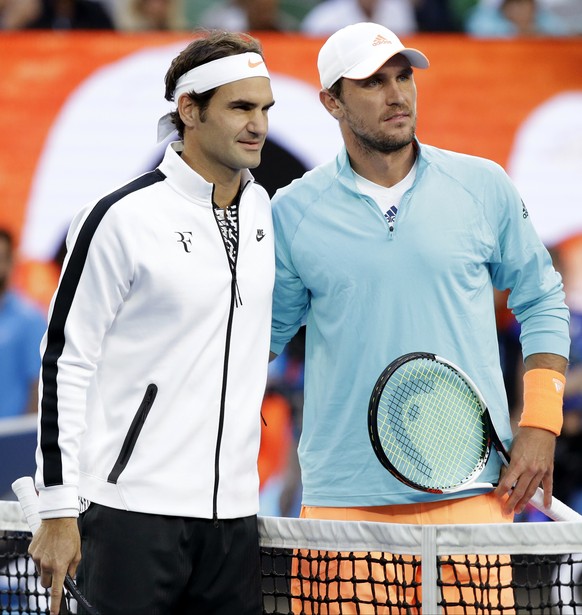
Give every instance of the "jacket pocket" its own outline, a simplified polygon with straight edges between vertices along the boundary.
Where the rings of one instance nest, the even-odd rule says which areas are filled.
[[[127,465],[146,419],[157,395],[158,387],[154,384],[150,384],[147,388],[144,397],[132,422],[124,441],[119,455],[107,479],[109,483],[116,484],[120,475]]]

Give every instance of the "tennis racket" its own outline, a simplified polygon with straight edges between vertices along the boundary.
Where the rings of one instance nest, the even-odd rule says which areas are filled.
[[[440,494],[458,492],[479,488],[493,488],[494,484],[478,482],[479,476],[485,467],[493,445],[505,466],[509,465],[510,457],[496,432],[487,407],[477,387],[461,369],[449,361],[430,353],[416,352],[403,355],[391,363],[378,378],[369,402],[368,423],[370,439],[377,458],[388,471],[404,484],[421,491]],[[582,521],[582,516],[555,498],[548,509],[543,506],[543,491],[539,487],[530,502],[534,506],[555,521]]]
[[[18,499],[27,522],[33,535],[41,525],[41,520],[38,510],[38,499],[32,477],[22,477],[12,483],[12,489]],[[98,610],[90,604],[81,592],[69,574],[67,574],[64,583],[65,587],[76,600],[78,604],[82,606],[89,615],[99,615]]]

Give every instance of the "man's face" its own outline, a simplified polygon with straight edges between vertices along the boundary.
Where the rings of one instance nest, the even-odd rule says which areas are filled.
[[[416,87],[411,67],[407,59],[401,55],[395,55],[371,76],[362,80],[344,79],[342,83],[342,94],[339,102],[340,112],[338,119],[343,130],[349,139],[351,135],[366,150],[386,153],[398,150],[410,144],[414,138],[416,127]]]
[[[196,130],[191,135],[204,159],[204,165],[217,170],[221,167],[236,171],[247,168],[255,168],[260,164],[261,152],[268,132],[268,111],[274,103],[269,79],[264,77],[253,77],[226,84],[220,87],[211,99]]]
[[[509,20],[511,21],[520,29],[526,30],[533,27],[535,23],[536,3],[532,0],[511,0],[503,3],[502,7],[502,11]]]

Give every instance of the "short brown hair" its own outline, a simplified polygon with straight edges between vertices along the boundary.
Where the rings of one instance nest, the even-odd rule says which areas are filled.
[[[343,78],[340,78],[333,84],[328,88],[328,92],[335,98],[341,100],[342,90],[342,86]]]
[[[201,65],[220,58],[250,52],[255,52],[263,56],[262,47],[258,40],[247,34],[228,32],[221,30],[198,29],[193,32],[196,37],[172,62],[165,76],[165,99],[172,102],[177,80],[189,70]],[[192,101],[199,107],[201,114],[203,114],[216,90],[215,88],[201,94],[197,94],[193,91],[188,93]],[[171,119],[178,132],[180,138],[182,140],[185,126],[176,109],[171,115]]]

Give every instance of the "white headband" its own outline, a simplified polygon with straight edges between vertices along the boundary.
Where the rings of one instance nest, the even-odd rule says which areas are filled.
[[[182,75],[176,82],[173,98],[177,106],[180,96],[193,91],[200,94],[225,84],[252,77],[265,77],[270,78],[264,61],[260,54],[253,52],[248,52],[241,54],[223,57],[196,67]],[[162,141],[176,129],[171,120],[171,113],[167,113],[158,121],[158,142]]]

